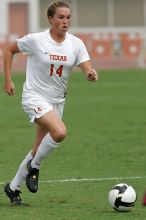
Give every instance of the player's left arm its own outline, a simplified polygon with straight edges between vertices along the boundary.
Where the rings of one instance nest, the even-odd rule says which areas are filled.
[[[97,81],[99,78],[99,76],[95,68],[92,67],[90,60],[83,62],[79,64],[79,66],[84,73],[87,79],[87,80],[92,81]]]

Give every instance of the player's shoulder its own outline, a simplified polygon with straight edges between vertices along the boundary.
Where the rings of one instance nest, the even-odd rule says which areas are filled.
[[[29,37],[35,39],[41,39],[45,37],[48,33],[48,30],[45,30],[45,31],[33,33],[28,34]]]

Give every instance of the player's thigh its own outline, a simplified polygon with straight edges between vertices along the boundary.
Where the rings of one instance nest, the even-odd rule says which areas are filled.
[[[41,117],[40,118],[36,118],[35,121],[42,129],[46,129],[50,134],[52,138],[56,141],[60,141],[64,139],[66,135],[66,127],[61,119],[54,110],[51,110],[45,114]]]

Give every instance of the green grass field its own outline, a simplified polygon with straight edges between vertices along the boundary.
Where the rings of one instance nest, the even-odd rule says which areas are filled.
[[[100,80],[96,83],[89,82],[85,80],[82,74],[73,73],[70,79],[64,114],[64,121],[68,129],[68,136],[58,149],[44,161],[40,174],[40,181],[38,193],[34,194],[29,193],[24,183],[22,190],[22,198],[28,206],[15,207],[11,207],[8,200],[3,191],[4,182],[10,181],[14,175],[20,163],[31,147],[33,143],[34,135],[34,125],[30,124],[28,119],[21,107],[21,96],[22,86],[25,78],[24,74],[13,74],[16,90],[16,97],[10,97],[2,91],[3,81],[3,76],[0,74],[0,110],[1,114],[0,123],[0,217],[1,220],[69,220],[146,220],[146,208],[141,205],[144,190],[146,190],[146,74],[145,70],[139,70],[115,71],[100,71]],[[123,182],[130,184],[135,188],[138,197],[136,205],[129,213],[119,213],[113,210],[109,205],[107,199],[109,191],[113,185]],[[87,179],[86,181],[68,182],[56,182],[53,180],[68,180],[73,178],[80,179]]]

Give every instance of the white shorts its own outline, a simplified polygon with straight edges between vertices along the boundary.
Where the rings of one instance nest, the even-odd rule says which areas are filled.
[[[30,94],[24,95],[23,93],[22,100],[22,105],[23,109],[26,113],[30,119],[30,122],[35,122],[33,121],[37,118],[39,118],[51,110],[54,110],[61,119],[63,115],[64,106],[64,102],[62,103],[50,103],[45,99],[37,94],[34,95]]]

